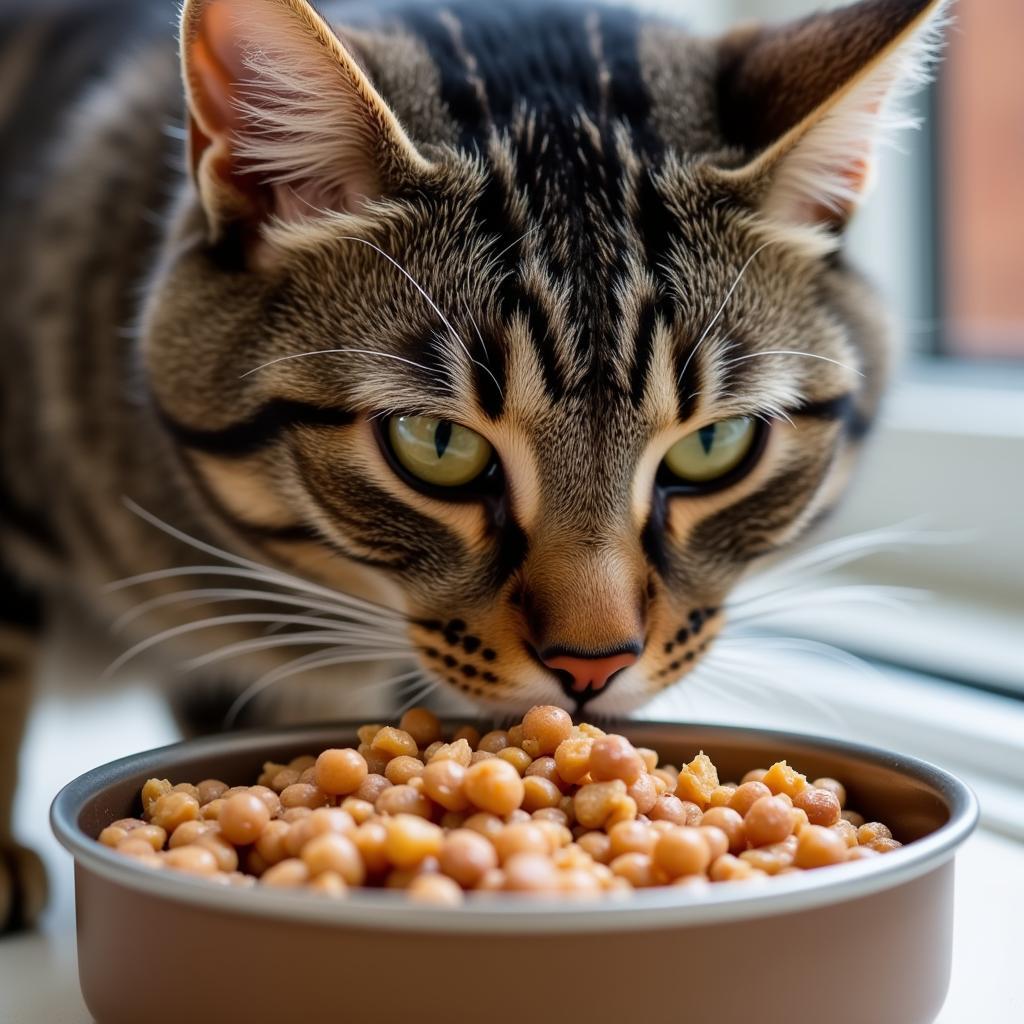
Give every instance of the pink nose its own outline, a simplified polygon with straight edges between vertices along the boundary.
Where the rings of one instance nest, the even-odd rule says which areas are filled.
[[[572,678],[572,691],[578,693],[590,691],[600,691],[617,672],[635,663],[639,657],[634,651],[621,651],[614,654],[595,657],[564,655],[547,656],[542,658],[545,664],[554,671],[566,673]]]

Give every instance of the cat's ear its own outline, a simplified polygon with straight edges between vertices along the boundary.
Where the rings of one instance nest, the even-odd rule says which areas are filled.
[[[367,203],[430,168],[340,39],[306,0],[185,0],[182,14],[181,55],[189,118],[189,163],[215,240],[228,224],[239,220],[254,225],[272,215],[287,219],[314,216],[318,210],[357,212]]]
[[[939,51],[949,0],[865,0],[859,3],[776,27],[744,27],[720,40],[720,108],[727,140],[753,154],[751,161],[725,176],[755,186],[764,214],[787,225],[841,229],[872,186],[878,144],[896,130],[916,123],[901,105],[911,91],[925,81]]]

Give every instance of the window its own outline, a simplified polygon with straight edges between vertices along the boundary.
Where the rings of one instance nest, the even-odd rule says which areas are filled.
[[[987,0],[983,3],[960,3],[956,9],[957,27],[951,36],[947,58],[936,95],[938,153],[941,159],[937,195],[943,234],[941,273],[944,319],[943,352],[969,358],[1024,358],[1024,233],[1024,188],[1020,187],[1024,163],[1024,91],[1020,84],[1018,53],[1024,34],[1024,4],[1010,0]]]

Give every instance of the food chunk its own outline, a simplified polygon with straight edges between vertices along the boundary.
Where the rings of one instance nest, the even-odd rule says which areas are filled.
[[[556,899],[588,899],[670,885],[696,900],[721,883],[769,881],[773,877],[877,858],[901,847],[890,828],[847,807],[847,788],[841,781],[823,776],[812,783],[784,760],[749,770],[722,784],[716,764],[703,750],[681,766],[662,762],[657,751],[635,747],[626,736],[573,720],[561,707],[537,706],[510,728],[483,732],[469,724],[448,734],[433,712],[418,707],[406,712],[398,725],[372,723],[358,728],[358,745],[302,754],[285,763],[267,761],[251,786],[206,778],[195,784],[154,778],[141,787],[139,817],[112,820],[99,834],[97,842],[138,864],[240,888],[256,885],[301,890],[338,901],[364,888],[403,889],[413,903],[450,907],[495,893]]]

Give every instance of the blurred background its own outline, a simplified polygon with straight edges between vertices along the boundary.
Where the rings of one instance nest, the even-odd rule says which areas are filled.
[[[1019,54],[1024,46],[1023,0],[960,0],[936,81],[915,99],[923,128],[903,135],[882,155],[878,188],[854,223],[850,256],[886,293],[902,345],[894,387],[842,513],[806,544],[802,572],[779,565],[747,586],[752,614],[723,662],[731,683],[692,686],[649,709],[651,717],[684,717],[804,728],[873,742],[940,762],[969,781],[981,796],[984,828],[963,856],[954,983],[941,1023],[1024,1019],[1022,995],[1009,991],[1011,949],[1019,943],[1024,912],[1024,607],[1024,103]],[[44,810],[59,784],[101,761],[175,738],[170,720],[140,674],[137,686],[105,694],[67,692],[69,659],[79,676],[103,671],[103,655],[90,665],[73,622],[63,625],[64,642],[53,652],[24,756],[26,782],[19,806],[19,831],[48,854],[59,887],[47,935],[0,946],[0,986],[48,971],[45,987],[22,984],[12,1020],[84,1020],[71,972],[69,867],[49,839]],[[805,0],[641,0],[641,6],[688,21],[699,32],[716,33],[744,18],[777,20],[840,4]]]

